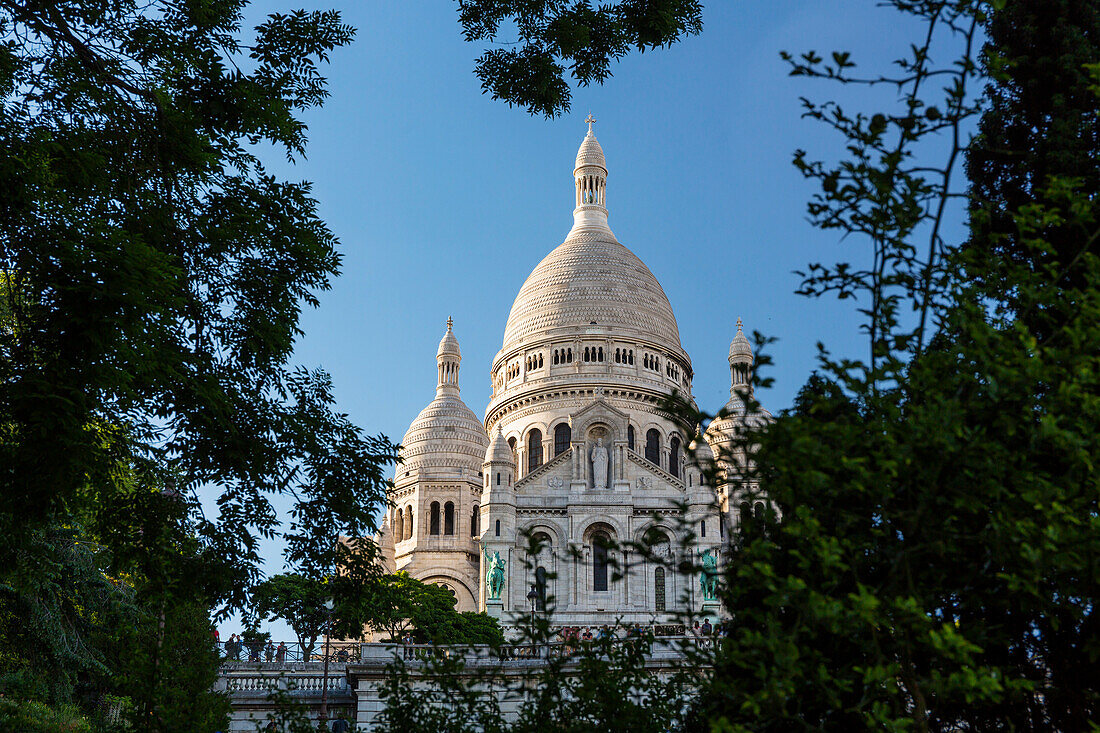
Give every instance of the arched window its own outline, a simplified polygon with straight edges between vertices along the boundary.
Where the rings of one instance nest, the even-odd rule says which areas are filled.
[[[656,429],[650,429],[646,434],[645,459],[658,466],[660,465],[660,449],[661,437],[660,432]]]
[[[431,535],[440,535],[440,506],[438,502],[432,502],[430,506],[429,531]]]
[[[470,535],[475,537],[479,535],[479,507],[476,503],[473,507],[470,520]]]
[[[501,483],[501,473],[497,471],[496,476],[496,484],[499,486]]]
[[[569,423],[561,423],[555,427],[554,434],[554,455],[557,456],[568,450],[571,439],[571,429]]]
[[[499,537],[501,534],[501,524],[499,519],[495,521],[495,535]]]
[[[665,569],[662,567],[656,567],[654,574],[654,597],[655,611],[663,613],[666,609],[666,588]]]
[[[411,505],[406,508],[405,517],[405,528],[404,535],[405,539],[409,539],[413,537],[414,519],[414,513]]]
[[[590,354],[589,347],[584,347],[583,356],[583,360],[586,362],[590,361]]]
[[[627,433],[628,447],[632,451],[636,450],[635,431],[633,426],[629,424]]]
[[[754,519],[764,521],[766,513],[766,506],[764,502],[755,502],[753,509]]]
[[[455,535],[455,510],[453,502],[446,502],[444,509],[444,535]]]
[[[537,593],[536,606],[535,610],[539,612],[545,612],[546,608],[547,588],[547,570],[541,566],[536,568],[535,573],[535,588]]]
[[[680,454],[681,442],[679,436],[673,435],[670,441],[669,472],[672,476],[680,478]]]
[[[592,537],[593,581],[593,591],[608,591],[608,552],[609,536],[603,532],[596,532]]]
[[[537,429],[532,429],[528,435],[527,443],[528,463],[528,474],[542,465],[542,435],[541,431]]]
[[[404,515],[403,510],[399,508],[397,511],[393,527],[394,531],[394,538],[397,543],[404,539],[403,535],[404,525]]]
[[[706,536],[706,521],[701,519],[700,528],[700,536],[705,539]]]
[[[508,444],[511,450],[513,456],[513,460],[517,466],[519,465],[517,452],[516,448],[517,444],[517,439],[513,436],[508,439]]]

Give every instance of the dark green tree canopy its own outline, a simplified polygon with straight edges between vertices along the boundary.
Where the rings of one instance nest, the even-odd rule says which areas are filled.
[[[347,545],[334,545],[335,533],[364,538],[374,530],[372,508],[382,497],[392,444],[369,437],[334,408],[329,377],[290,364],[301,307],[312,305],[340,269],[335,237],[318,216],[309,184],[280,181],[266,172],[257,155],[257,144],[280,145],[291,158],[304,155],[306,129],[298,114],[321,103],[328,94],[318,66],[354,35],[334,11],[273,14],[250,34],[239,28],[243,2],[0,2],[0,140],[6,153],[0,168],[0,268],[5,274],[4,328],[0,330],[0,482],[0,518],[5,534],[63,519],[81,508],[81,491],[90,476],[108,478],[119,458],[169,481],[197,508],[194,491],[210,485],[219,495],[217,516],[198,516],[197,530],[205,542],[236,563],[241,576],[230,604],[239,605],[257,564],[256,539],[280,531],[271,496],[289,496],[291,521],[284,534],[292,564],[330,568]],[[97,483],[96,510],[120,512],[122,500],[107,481]]]
[[[416,580],[403,571],[360,581],[337,577],[333,584],[339,600],[334,634],[342,637],[359,638],[368,626],[379,636],[398,641],[406,630],[414,634],[418,643],[475,644],[499,644],[503,642],[503,634],[496,620],[483,613],[459,612],[455,609],[456,601],[451,592],[441,586]]]
[[[331,597],[332,589],[325,581],[307,577],[296,573],[283,573],[271,577],[256,586],[253,592],[250,614],[256,621],[277,618],[287,621],[295,633],[302,650],[302,659],[308,659],[317,639],[324,633],[329,616],[325,603]]]
[[[688,35],[698,34],[702,28],[702,4],[696,0],[628,0],[599,4],[586,0],[540,0],[516,3],[503,0],[459,0],[460,21],[467,41],[484,41],[505,46],[486,50],[477,61],[476,72],[484,91],[496,99],[526,108],[528,112],[553,117],[570,109],[571,90],[565,73],[582,86],[605,81],[611,75],[610,64],[633,50],[644,51],[668,46]],[[500,41],[499,36],[511,37],[512,32],[519,39]]]

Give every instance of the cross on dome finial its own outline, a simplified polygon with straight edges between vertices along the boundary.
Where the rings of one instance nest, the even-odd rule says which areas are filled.
[[[738,317],[736,325],[737,325],[737,329],[739,332],[742,331],[742,318]]]
[[[447,320],[447,328],[448,332],[452,331],[453,325],[453,318],[449,316]],[[740,325],[740,320],[739,323]]]
[[[588,124],[588,134],[591,135],[592,133],[592,125],[597,121],[590,112],[584,121]]]

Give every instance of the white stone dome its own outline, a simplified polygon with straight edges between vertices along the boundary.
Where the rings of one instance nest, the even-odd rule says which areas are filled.
[[[402,441],[400,455],[403,461],[397,468],[398,476],[412,470],[443,475],[458,473],[457,469],[479,472],[489,444],[489,439],[481,422],[477,417],[456,394],[442,393],[424,408],[410,426]]]
[[[505,439],[501,431],[498,422],[498,429],[485,455],[485,463],[502,463],[511,466],[515,466],[515,457],[510,446]]]
[[[587,166],[597,166],[607,170],[605,157],[601,146],[590,128],[578,151],[575,163],[575,170]]]
[[[514,302],[505,327],[502,353],[506,353],[525,342],[565,329],[580,334],[593,324],[611,329],[614,334],[631,334],[658,344],[675,354],[683,354],[673,309],[658,281],[642,261],[618,241],[609,230],[574,233],[540,262],[525,281]]]
[[[737,323],[737,332],[731,343],[729,351],[729,357],[730,361],[746,360],[751,363],[754,357],[751,344],[743,332],[743,324],[739,317]]]
[[[448,318],[448,327],[446,332],[439,344],[437,351],[437,359],[446,356],[461,357],[458,341],[454,334],[452,329],[453,323],[452,319]]]

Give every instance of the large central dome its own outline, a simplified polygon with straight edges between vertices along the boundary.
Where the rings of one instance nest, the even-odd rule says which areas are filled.
[[[607,223],[606,192],[607,168],[603,151],[590,128],[578,151],[574,172],[576,202],[573,227],[565,241],[542,260],[523,284],[512,307],[506,326],[501,354],[508,354],[515,348],[545,337],[589,333],[591,325],[619,337],[636,337],[684,357],[673,310],[660,284],[643,262],[617,240]]]
[[[533,337],[543,337],[562,328],[579,333],[592,324],[611,328],[613,332],[634,335],[657,343],[675,353],[682,352],[676,320],[671,306],[660,284],[643,262],[627,248],[618,242],[609,230],[602,231],[573,231],[570,237],[542,260],[523,284],[513,305],[505,329],[502,351],[506,353]]]

